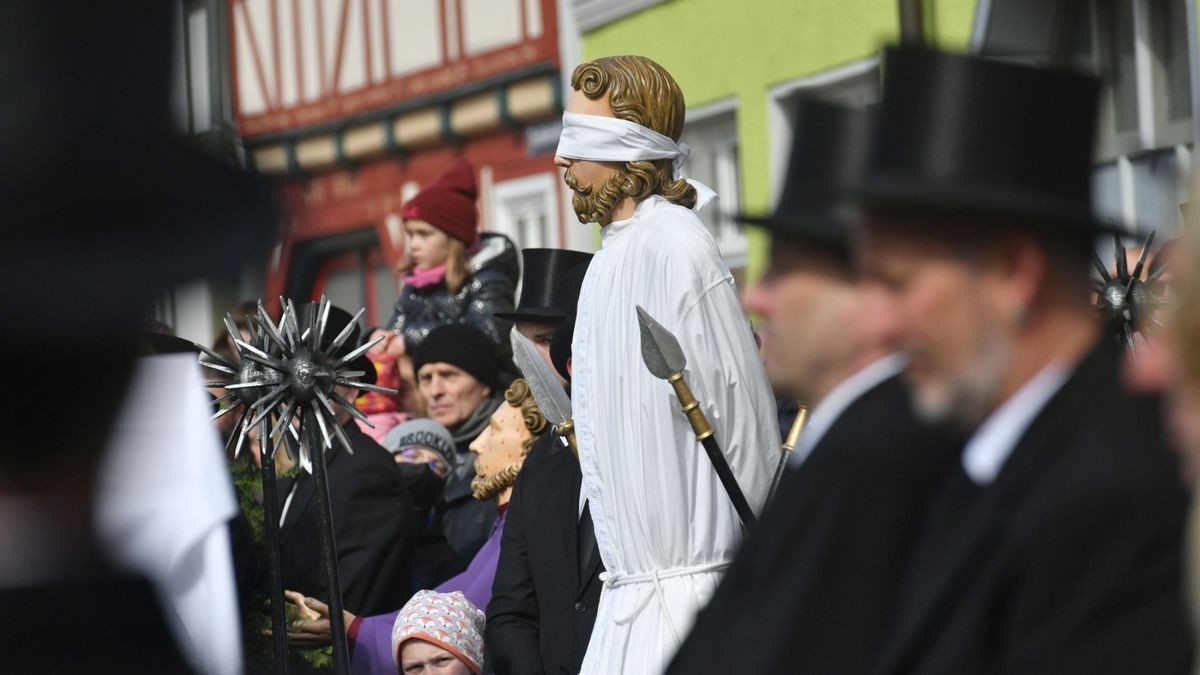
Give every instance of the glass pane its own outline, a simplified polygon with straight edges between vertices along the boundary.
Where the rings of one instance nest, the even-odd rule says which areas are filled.
[[[1169,121],[1188,119],[1191,115],[1190,73],[1187,40],[1187,13],[1185,0],[1161,0],[1151,3],[1153,18],[1155,48],[1155,57],[1161,61],[1166,99],[1166,114]]]
[[[1114,102],[1115,124],[1117,132],[1136,131],[1138,124],[1136,82],[1134,18],[1133,13],[1133,0],[1120,0],[1113,3],[1110,28],[1110,48],[1109,63],[1111,73]]]
[[[198,133],[208,130],[211,125],[209,86],[210,88],[207,35],[207,12],[204,4],[195,4],[187,8],[187,43],[192,126],[191,133]]]

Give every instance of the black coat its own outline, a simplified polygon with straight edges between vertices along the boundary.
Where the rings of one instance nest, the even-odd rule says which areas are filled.
[[[867,672],[887,635],[888,621],[930,489],[955,453],[958,444],[914,420],[905,386],[895,376],[869,389],[843,411],[800,466],[787,472],[778,491],[697,622],[671,666],[670,673],[803,673],[844,675]]]
[[[1149,673],[1189,673],[1191,648],[1181,580],[1181,543],[1188,498],[1181,485],[1175,457],[1165,448],[1157,399],[1130,395],[1119,384],[1117,348],[1106,345],[1091,352],[1026,430],[992,485],[975,486],[956,462],[933,501],[924,537],[914,554],[913,567],[881,673]]]
[[[7,609],[0,621],[0,670],[7,673],[183,674],[192,672],[171,633],[168,618],[152,585],[143,578],[97,569],[93,574],[70,580],[60,580],[34,586],[0,588],[0,606]]]
[[[588,559],[579,563],[578,502],[582,477],[576,457],[549,433],[540,439],[526,461],[514,485],[502,539],[500,558],[487,613],[486,640],[490,661],[498,675],[520,675],[577,673],[581,666],[594,623],[601,587],[599,575],[603,568],[593,535]]]
[[[336,443],[326,459],[332,519],[338,555],[339,578],[345,610],[360,616],[386,613],[401,607],[412,593],[411,565],[417,534],[411,498],[391,454],[359,430],[354,422],[342,426],[355,450],[351,456]],[[283,588],[327,600],[318,529],[318,508],[313,477],[304,471],[295,479],[296,491],[280,532]],[[290,479],[283,479],[279,487],[279,500],[281,509],[293,484]]]

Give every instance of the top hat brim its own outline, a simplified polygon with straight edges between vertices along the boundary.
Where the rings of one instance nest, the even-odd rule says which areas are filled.
[[[567,312],[563,309],[551,307],[528,307],[518,311],[494,313],[493,316],[500,319],[513,322],[524,321],[536,321],[540,322],[551,321],[560,321],[566,318]]]
[[[796,213],[748,214],[742,213],[729,216],[735,221],[760,227],[781,238],[814,246],[827,250],[839,256],[847,256],[852,243],[848,233],[848,226],[843,220],[826,211],[821,212],[815,211],[805,213]]]
[[[1104,222],[1088,207],[1071,200],[1036,194],[1029,191],[980,186],[945,184],[931,184],[925,181],[895,177],[868,179],[853,192],[853,200],[857,205],[868,210],[887,211],[903,214],[932,214],[977,217],[980,224],[1001,226],[1025,223],[1054,228],[1064,232],[1130,235],[1136,234],[1136,229],[1112,221]]]
[[[183,353],[193,354],[199,357],[202,351],[198,345],[184,338],[169,334],[150,332],[143,332],[142,340],[149,351],[149,355],[159,355]]]

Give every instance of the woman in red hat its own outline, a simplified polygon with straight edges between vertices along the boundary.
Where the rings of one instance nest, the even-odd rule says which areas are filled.
[[[402,207],[407,239],[406,263],[399,269],[404,275],[404,287],[388,327],[396,336],[388,347],[388,353],[397,356],[410,353],[434,329],[444,324],[465,323],[477,327],[502,348],[507,347],[508,323],[494,318],[493,313],[512,311],[519,267],[516,250],[508,236],[492,233],[482,235],[477,231],[476,185],[473,167],[464,159],[460,160]]]

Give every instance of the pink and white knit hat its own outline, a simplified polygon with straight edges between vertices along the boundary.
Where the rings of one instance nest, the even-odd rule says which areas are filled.
[[[393,659],[400,668],[400,650],[404,643],[412,639],[419,639],[433,644],[449,652],[464,663],[474,673],[480,673],[483,662],[483,634],[485,622],[485,614],[468,600],[461,592],[443,593],[427,590],[423,590],[416,593],[400,611],[393,626],[391,639]]]

